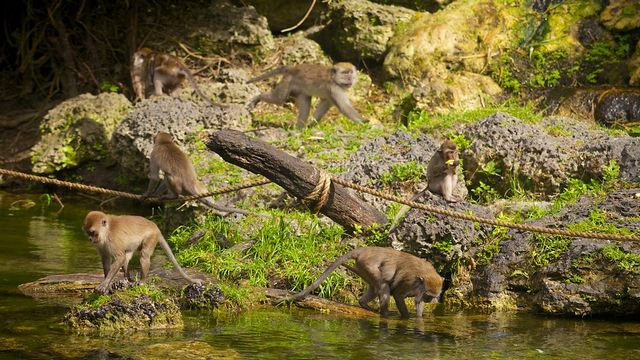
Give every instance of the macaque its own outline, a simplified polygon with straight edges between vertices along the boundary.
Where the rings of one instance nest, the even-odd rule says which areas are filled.
[[[422,317],[425,302],[437,302],[443,286],[443,279],[429,262],[413,255],[390,248],[376,247],[363,247],[351,251],[342,256],[329,266],[317,280],[302,291],[284,300],[300,300],[318,287],[338,266],[343,265],[361,277],[368,285],[368,289],[359,300],[359,305],[366,309],[371,310],[368,303],[377,296],[379,300],[381,316],[387,316],[390,296],[394,298],[396,305],[403,318],[408,318],[409,314],[404,299],[409,296],[414,297],[417,317]],[[343,264],[353,258],[356,263],[352,266]]]
[[[89,239],[97,249],[101,258],[105,279],[96,287],[96,291],[105,294],[109,291],[111,284],[118,272],[122,268],[127,279],[132,280],[127,266],[135,251],[140,251],[141,280],[145,281],[148,277],[150,266],[150,260],[158,241],[171,261],[182,277],[193,283],[202,282],[188,276],[180,266],[166,241],[155,223],[143,217],[123,215],[124,216],[109,215],[99,211],[91,211],[85,217],[83,229]]]
[[[433,193],[442,195],[447,202],[458,202],[460,199],[452,195],[454,189],[457,183],[457,168],[460,163],[456,144],[448,139],[442,143],[440,147],[432,157],[428,165],[426,174],[428,183],[428,189]]]
[[[347,95],[347,90],[356,83],[357,77],[355,66],[345,61],[329,66],[318,64],[302,64],[290,66],[283,66],[247,81],[253,83],[278,75],[283,75],[281,81],[269,92],[265,92],[253,98],[248,105],[252,109],[261,101],[281,105],[291,96],[296,97],[296,105],[299,112],[297,122],[297,128],[305,128],[310,111],[312,97],[320,98],[313,115],[313,120],[318,123],[332,106],[336,106],[341,112],[351,120],[358,123],[367,122],[353,107]]]
[[[168,190],[169,194],[161,197],[165,199],[173,199],[183,194],[192,195],[197,195],[206,193],[206,189],[198,180],[193,165],[186,155],[178,146],[174,144],[171,135],[165,132],[158,132],[154,138],[154,143],[152,151],[150,155],[150,171],[149,175],[150,181],[147,190],[143,195],[144,197],[155,196],[159,189]],[[197,199],[203,204],[217,211],[219,215],[224,215],[222,212],[228,213],[233,212],[248,215],[247,211],[235,208],[220,206],[210,199],[209,197]],[[165,189],[159,185],[163,184],[159,175],[161,170],[164,175],[164,185],[169,189]]]
[[[187,78],[198,95],[210,105],[214,104],[209,98],[205,96],[197,85],[190,70],[175,57],[171,55],[162,53],[156,52],[148,48],[141,48],[132,55],[131,72],[132,83],[135,94],[134,102],[140,101],[146,97],[146,87],[153,85],[154,95],[160,96],[164,93],[170,94]]]

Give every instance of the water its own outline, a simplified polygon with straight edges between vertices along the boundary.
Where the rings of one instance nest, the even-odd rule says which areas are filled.
[[[65,208],[58,212],[59,205],[43,207],[36,196],[17,196],[0,192],[0,359],[113,359],[117,358],[158,359],[418,359],[430,358],[451,359],[629,359],[640,358],[640,323],[620,320],[569,319],[510,313],[488,314],[444,313],[441,309],[418,320],[381,319],[377,317],[360,319],[301,310],[265,308],[223,316],[202,312],[185,313],[185,329],[171,332],[140,332],[132,334],[75,334],[60,323],[68,307],[60,300],[34,299],[20,294],[17,285],[51,274],[101,271],[97,254],[80,229],[83,216],[96,205],[77,200],[65,200]],[[30,200],[36,203],[34,207],[10,209],[12,202]],[[159,249],[154,257],[161,259]],[[69,304],[78,300],[70,298]]]

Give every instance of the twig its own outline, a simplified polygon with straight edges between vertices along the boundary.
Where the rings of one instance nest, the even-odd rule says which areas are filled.
[[[312,2],[305,15],[304,16],[298,23],[291,27],[284,29],[281,30],[281,33],[284,33],[295,29],[301,25],[307,19],[314,7],[316,2],[316,0],[312,0]]]

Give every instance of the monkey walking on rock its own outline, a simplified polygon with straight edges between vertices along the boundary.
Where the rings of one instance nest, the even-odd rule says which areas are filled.
[[[135,94],[134,102],[145,99],[147,86],[153,86],[154,95],[160,96],[164,93],[170,94],[187,78],[198,95],[211,106],[215,104],[206,96],[202,92],[195,81],[191,72],[182,62],[172,55],[156,52],[148,48],[141,48],[133,54],[131,64],[131,74],[132,84]]]
[[[96,291],[104,294],[109,291],[112,283],[119,270],[123,268],[126,279],[132,280],[128,268],[129,262],[136,251],[140,252],[141,280],[145,281],[148,276],[151,263],[150,259],[157,244],[160,244],[174,266],[183,278],[193,283],[203,282],[187,275],[180,266],[165,239],[155,223],[143,217],[123,215],[121,216],[109,215],[99,211],[91,211],[86,215],[83,226],[83,230],[100,254],[105,278],[96,288]]]
[[[354,65],[346,62],[340,62],[330,66],[318,64],[302,64],[290,66],[282,66],[252,79],[247,82],[252,83],[278,75],[283,75],[282,79],[271,91],[262,93],[252,99],[248,105],[251,110],[261,101],[278,105],[283,105],[290,95],[295,97],[298,110],[297,128],[302,128],[306,127],[311,105],[311,98],[316,96],[320,99],[313,114],[313,120],[319,122],[326,113],[332,106],[336,106],[343,114],[351,120],[358,123],[367,122],[352,105],[348,97],[347,90],[357,82],[357,73]]]
[[[414,297],[417,317],[422,317],[425,302],[437,302],[441,292],[444,280],[429,262],[413,255],[390,248],[376,247],[363,247],[351,251],[340,257],[331,264],[318,279],[302,291],[281,301],[292,300],[296,301],[305,297],[314,290],[339,266],[343,265],[358,275],[368,284],[368,288],[359,300],[359,305],[365,309],[372,310],[367,304],[377,296],[379,300],[381,316],[387,316],[390,297],[393,296],[397,307],[403,318],[409,318],[409,313],[404,299],[410,296]],[[343,264],[350,259],[354,259],[356,263],[352,266]]]

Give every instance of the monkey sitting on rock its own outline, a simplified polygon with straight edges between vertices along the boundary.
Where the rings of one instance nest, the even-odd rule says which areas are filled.
[[[248,105],[251,110],[261,101],[281,105],[291,96],[295,97],[297,107],[299,112],[296,127],[303,128],[307,125],[307,121],[310,111],[312,97],[320,98],[313,115],[313,120],[318,123],[332,106],[336,106],[341,112],[351,120],[358,123],[367,122],[352,105],[348,97],[347,90],[357,82],[357,73],[354,65],[346,62],[340,62],[330,66],[318,64],[302,64],[290,66],[282,66],[252,79],[247,82],[252,83],[278,75],[283,75],[282,79],[271,91],[262,93],[252,99]]]
[[[368,304],[372,300],[377,296],[379,300],[381,316],[387,316],[390,298],[392,295],[402,318],[408,318],[409,314],[405,301],[406,297],[410,296],[414,297],[417,317],[422,317],[425,302],[437,302],[443,287],[443,279],[429,262],[413,255],[390,248],[374,247],[363,247],[351,251],[340,257],[326,269],[318,279],[302,291],[281,301],[292,300],[296,301],[305,297],[314,290],[339,266],[351,259],[356,260],[353,266],[343,265],[359,276],[368,284],[368,288],[359,300],[359,306],[372,311]]]
[[[105,294],[109,292],[112,283],[119,270],[123,268],[126,279],[132,280],[128,268],[129,262],[136,251],[140,252],[141,280],[145,281],[148,276],[151,263],[150,259],[158,242],[160,243],[170,260],[183,278],[193,283],[203,282],[187,275],[178,263],[170,248],[156,224],[145,218],[138,216],[124,216],[109,215],[99,211],[91,211],[86,215],[83,226],[83,230],[100,254],[105,278],[96,288],[97,292]]]
[[[438,150],[434,154],[430,160],[426,172],[428,184],[428,188],[432,193],[442,195],[447,202],[457,202],[462,200],[452,195],[457,182],[457,168],[460,164],[457,146],[455,143],[448,139],[443,142]]]

